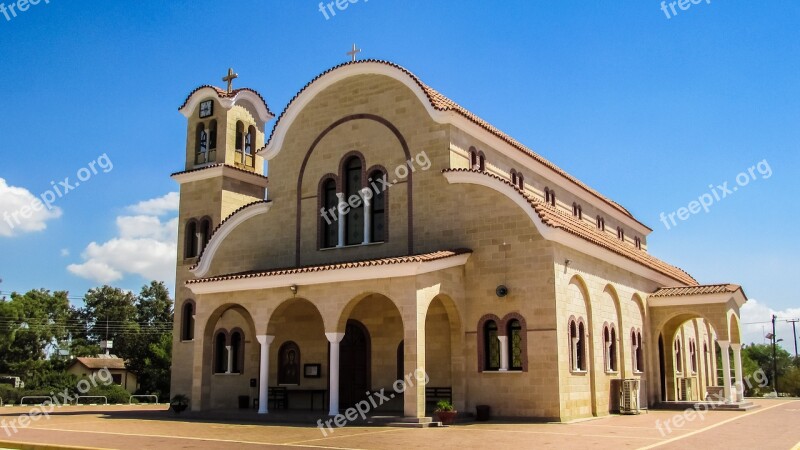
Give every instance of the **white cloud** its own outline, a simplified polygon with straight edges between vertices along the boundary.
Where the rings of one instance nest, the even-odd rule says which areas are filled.
[[[138,204],[130,206],[126,209],[136,214],[160,216],[170,212],[177,212],[179,205],[179,192],[171,192],[162,197],[139,202]]]
[[[0,213],[3,217],[0,221],[0,237],[12,237],[27,233],[41,231],[46,229],[46,222],[61,217],[62,211],[57,207],[48,210],[35,195],[26,189],[7,185],[6,179],[0,178]]]
[[[163,197],[141,202],[126,209],[143,212],[135,216],[120,216],[116,218],[117,236],[103,243],[91,242],[81,255],[84,263],[68,265],[67,269],[75,275],[103,284],[119,281],[129,274],[138,275],[148,280],[164,281],[169,286],[174,285],[177,247],[178,217],[161,220],[158,216],[172,210],[166,199],[173,194],[169,194]],[[148,210],[152,214],[143,214]]]
[[[775,310],[771,308],[767,305],[751,298],[741,309],[742,333],[743,331],[742,342],[746,344],[754,343],[759,344],[768,343],[764,336],[772,331],[771,319],[773,314],[779,318],[776,324],[776,334],[778,338],[784,340],[781,344],[793,354],[794,353],[793,334],[792,324],[780,319],[793,319],[800,318],[800,308],[788,308],[781,311]]]

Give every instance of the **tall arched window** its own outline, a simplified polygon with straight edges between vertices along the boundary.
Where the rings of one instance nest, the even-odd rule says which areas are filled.
[[[604,346],[606,366],[606,372],[617,372],[617,356],[616,333],[615,327],[613,325],[604,326]]]
[[[634,238],[635,247],[638,249],[641,249],[642,247],[641,238],[637,236],[637,237]]]
[[[236,124],[235,147],[235,162],[240,164],[244,164],[244,124],[240,121]]]
[[[511,177],[511,181],[513,185],[518,186],[518,184],[517,173],[515,169],[511,169],[510,173]]]
[[[196,149],[195,164],[203,164],[207,162],[208,152],[208,136],[203,123],[199,123],[197,127],[196,138]]]
[[[682,354],[682,346],[680,340],[678,339],[675,343],[675,348],[676,368],[676,372],[678,373],[682,373],[683,371]]]
[[[605,220],[603,217],[599,216],[597,216],[597,229],[601,231],[605,231]]]
[[[289,341],[281,345],[278,354],[278,385],[300,385],[300,380],[301,356],[299,347],[294,341]]]
[[[574,202],[573,205],[573,216],[579,219],[580,220],[582,220],[582,206]]]
[[[184,302],[181,314],[182,314],[181,323],[181,340],[186,341],[190,341],[194,339],[194,323],[195,305],[190,299]]]
[[[494,320],[490,320],[484,323],[484,370],[491,371],[495,371],[499,370],[501,366],[500,355],[501,350],[500,346],[500,342],[498,338],[498,328],[497,324]]]
[[[386,216],[386,207],[387,209],[386,199],[387,193],[384,185],[380,185],[378,189],[373,191],[373,196],[370,202],[370,215],[371,213],[370,223],[371,231],[370,229],[371,242],[384,242],[386,239],[386,227],[387,223]],[[375,180],[383,179],[386,175],[383,171],[377,170],[370,174],[369,179],[376,185],[381,183],[375,183]]]
[[[523,341],[522,337],[523,329],[519,320],[513,319],[508,322],[507,329],[508,342],[509,362],[509,370],[523,370]]]
[[[231,333],[230,347],[231,347],[231,362],[230,373],[243,373],[244,365],[244,337],[242,332],[237,330]]]
[[[471,169],[476,170],[479,168],[478,155],[477,151],[473,148],[472,147],[469,151],[470,159],[470,165]]]
[[[350,199],[354,196],[360,197],[363,185],[362,174],[362,166],[361,159],[355,156],[346,161],[345,168],[345,201],[350,203],[349,211],[345,216],[345,237],[346,245],[357,245],[364,243],[364,208],[363,201],[350,202]],[[355,207],[356,203],[359,206]]]
[[[571,370],[574,372],[579,372],[586,371],[585,350],[584,336],[585,332],[584,326],[582,322],[572,318],[569,323],[569,336],[570,340],[569,344],[570,352]]]
[[[633,371],[636,373],[640,373],[644,371],[643,351],[642,344],[641,332],[636,330],[632,330],[631,335],[632,355]]]
[[[218,331],[215,337],[214,344],[214,373],[226,373],[227,369],[227,362],[228,358],[226,346],[227,341],[226,332],[224,331]]]
[[[209,128],[209,140],[208,149],[209,147],[208,156],[206,162],[212,163],[216,161],[217,138],[218,134],[218,126],[216,120],[211,120]]]
[[[620,227],[618,227],[617,230],[617,235],[619,240],[624,241],[625,239],[625,235],[624,230]]]
[[[524,178],[523,174],[519,173],[517,173],[518,185],[519,189],[524,191],[525,187],[524,186]]]
[[[692,339],[689,343],[689,344],[691,371],[693,374],[697,373],[697,360],[696,345],[694,340]]]
[[[197,235],[198,229],[197,222],[192,219],[187,223],[185,231],[185,235],[184,254],[185,258],[195,258],[198,254],[198,244]]]
[[[546,188],[545,191],[545,201],[552,206],[556,207],[556,195],[555,191],[548,188]]]
[[[320,225],[322,232],[321,240],[322,248],[332,248],[339,245],[338,238],[338,204],[337,189],[335,180],[330,178],[322,183],[321,196],[322,194],[322,203],[325,213],[321,214]]]
[[[256,144],[256,132],[255,127],[251,125],[248,129],[247,133],[245,137],[244,160],[244,164],[249,167],[254,167],[255,165],[254,147]]]
[[[478,170],[483,171],[481,172],[485,171],[485,156],[482,152],[478,152]]]

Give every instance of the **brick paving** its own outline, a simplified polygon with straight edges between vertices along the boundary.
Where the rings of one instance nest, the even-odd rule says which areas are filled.
[[[207,419],[186,419],[165,410],[165,406],[111,406],[61,408],[48,419],[42,418],[11,436],[0,427],[0,448],[18,448],[42,450],[73,448],[108,449],[146,449],[177,448],[190,450],[230,448],[240,450],[263,449],[406,449],[443,448],[567,448],[580,446],[594,450],[627,448],[636,449],[728,448],[791,449],[800,443],[800,400],[755,400],[759,408],[748,412],[710,411],[702,417],[677,411],[653,411],[637,416],[614,416],[565,424],[508,423],[504,422],[473,423],[438,429],[409,429],[355,426],[337,430],[326,438],[315,426],[229,423]],[[30,408],[1,408],[0,420],[11,421]]]

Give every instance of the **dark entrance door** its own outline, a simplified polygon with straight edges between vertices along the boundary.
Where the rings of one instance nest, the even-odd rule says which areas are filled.
[[[368,331],[364,325],[354,320],[349,320],[346,326],[345,335],[340,345],[340,388],[340,411],[348,408],[363,400],[367,400],[367,391],[371,390],[370,337]]]

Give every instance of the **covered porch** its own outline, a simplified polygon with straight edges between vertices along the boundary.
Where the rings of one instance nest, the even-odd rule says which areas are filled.
[[[197,297],[196,326],[201,338],[195,341],[191,411],[236,410],[245,396],[249,413],[295,417],[336,416],[354,407],[358,412],[358,420],[399,420],[424,423],[430,410],[426,397],[426,387],[445,387],[456,407],[465,405],[463,324],[461,313],[464,309],[463,267],[472,252],[460,250],[405,257],[257,273],[227,275],[191,281],[187,284]]]

